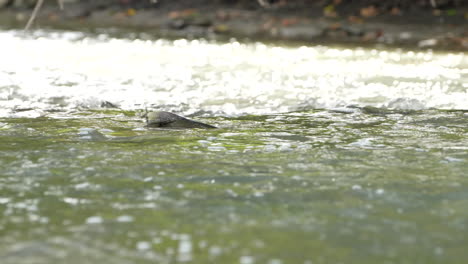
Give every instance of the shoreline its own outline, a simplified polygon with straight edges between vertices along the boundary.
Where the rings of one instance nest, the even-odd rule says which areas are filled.
[[[287,41],[304,43],[309,45],[320,44],[325,45],[344,44],[367,46],[377,45],[392,48],[399,48],[468,51],[468,17],[453,17],[435,16],[419,10],[399,16],[386,14],[372,17],[357,17],[347,14],[335,17],[325,16],[320,9],[308,10],[291,10],[249,9],[236,6],[216,4],[208,5],[192,5],[188,8],[177,6],[162,6],[155,8],[134,8],[130,6],[110,6],[106,8],[97,8],[87,3],[73,3],[65,6],[65,10],[60,10],[56,5],[50,4],[43,7],[37,17],[32,28],[67,29],[90,31],[100,28],[118,28],[140,32],[146,32],[157,37],[177,38],[236,39],[247,39],[251,41]],[[0,8],[0,26],[9,29],[22,29],[31,13],[31,8],[10,8]]]

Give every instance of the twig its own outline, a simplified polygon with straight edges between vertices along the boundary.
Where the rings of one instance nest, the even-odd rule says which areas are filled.
[[[257,1],[260,5],[261,6],[265,8],[268,8],[272,6],[268,3],[268,1],[266,0],[257,0]]]
[[[37,0],[36,4],[34,8],[33,12],[30,17],[26,25],[24,30],[29,30],[39,11],[44,1],[45,0]]]
[[[29,29],[32,25],[44,1],[45,0],[37,0],[36,4],[34,8],[33,12],[30,17],[24,29],[25,31]],[[64,9],[64,5],[63,0],[57,0],[60,10],[62,10]]]
[[[64,9],[64,5],[63,0],[57,0],[60,10],[63,10]]]

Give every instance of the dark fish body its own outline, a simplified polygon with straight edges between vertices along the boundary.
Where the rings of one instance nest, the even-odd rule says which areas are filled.
[[[154,112],[149,112],[145,114],[147,126],[148,127],[174,128],[216,128],[215,126],[188,119],[170,112],[160,111],[156,111]]]

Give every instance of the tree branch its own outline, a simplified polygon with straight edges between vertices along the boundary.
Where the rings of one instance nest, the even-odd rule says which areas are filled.
[[[44,1],[45,0],[37,0],[36,4],[34,8],[33,12],[30,17],[24,29],[25,30],[29,30],[39,11]]]
[[[30,29],[39,11],[43,4],[44,0],[37,0],[33,11],[24,29],[25,31]],[[60,10],[63,10],[64,8],[63,0],[57,0]]]

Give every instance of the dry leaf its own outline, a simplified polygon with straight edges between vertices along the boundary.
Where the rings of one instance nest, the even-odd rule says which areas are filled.
[[[432,12],[433,15],[436,16],[440,16],[442,13],[440,9],[434,9]]]
[[[186,10],[176,11],[169,12],[168,17],[172,19],[179,18],[185,18],[187,17],[196,15],[199,12],[195,9],[184,9]]]
[[[281,20],[282,27],[283,26],[287,27],[288,26],[297,24],[300,21],[296,18],[288,18]]]
[[[220,34],[225,33],[230,31],[228,30],[230,30],[228,26],[224,24],[218,24],[213,27],[213,31],[216,33],[222,33]]]
[[[390,14],[395,15],[401,15],[402,13],[400,9],[396,7],[394,7],[390,10]]]
[[[330,25],[329,26],[328,28],[332,30],[336,30],[341,28],[342,27],[341,23],[334,23]]]
[[[370,7],[362,8],[361,7],[360,14],[363,17],[372,17],[378,15],[379,11],[378,10],[375,6],[368,6]]]
[[[325,7],[324,6],[323,13],[325,17],[332,17],[334,18],[338,16],[337,11],[336,13],[335,6],[333,5],[329,5]]]
[[[269,19],[264,23],[262,24],[262,28],[265,30],[271,29],[276,23],[274,19]]]
[[[126,12],[127,16],[134,16],[136,14],[136,10],[132,8],[128,8]]]

